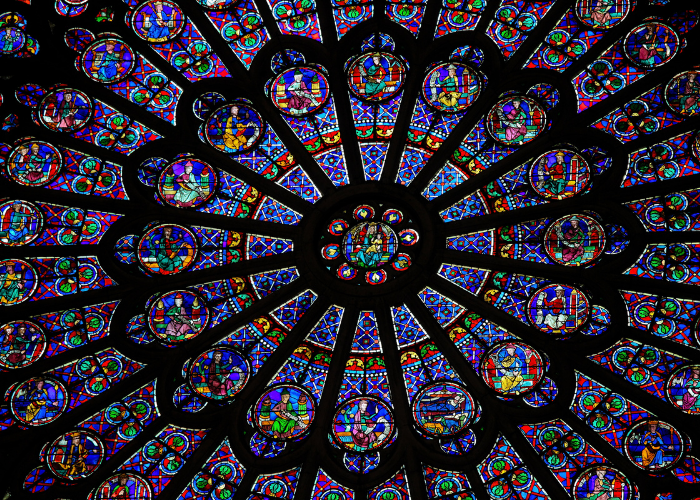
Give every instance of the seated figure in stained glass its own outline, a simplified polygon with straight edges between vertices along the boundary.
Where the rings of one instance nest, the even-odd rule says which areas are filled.
[[[244,106],[241,111],[241,107],[235,105],[231,107],[231,113],[226,122],[223,140],[226,147],[234,151],[245,150],[256,141],[260,133],[261,124],[259,122],[255,113],[247,107]],[[248,129],[252,130],[252,135],[247,133]]]
[[[45,347],[45,339],[39,327],[28,322],[20,321],[22,322],[13,322],[5,324],[0,334],[0,366],[7,368],[18,368],[29,365],[37,359],[42,354]]]
[[[24,424],[37,426],[51,422],[61,415],[67,403],[66,398],[66,389],[59,381],[49,378],[37,377],[21,384],[16,388],[11,397],[13,414]]]
[[[3,262],[5,266],[4,272],[0,268],[0,304],[12,304],[21,302],[30,291],[25,285],[23,264],[10,260]]]
[[[0,224],[0,243],[10,246],[17,246],[26,244],[35,239],[40,229],[41,216],[33,206],[15,199],[12,203],[4,207],[0,207],[0,217],[2,217]]]
[[[54,147],[47,144],[47,143],[33,142],[29,148],[26,144],[21,144],[11,156],[9,164],[9,173],[15,181],[21,184],[29,186],[40,186],[47,183],[57,176],[60,166],[60,154]]]
[[[163,8],[163,3],[157,1],[152,4],[153,13],[149,17],[147,25],[148,27],[148,31],[147,36],[150,41],[155,42],[167,40],[169,33],[169,29],[172,24],[168,15]]]
[[[277,439],[288,439],[304,433],[309,423],[309,410],[313,410],[313,405],[306,393],[295,387],[282,386],[267,392],[264,396],[259,406],[259,412],[258,423],[265,433]]]

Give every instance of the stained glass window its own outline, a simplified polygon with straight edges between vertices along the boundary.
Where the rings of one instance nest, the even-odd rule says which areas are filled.
[[[0,22],[0,498],[162,500],[466,500],[699,500],[700,492],[700,306],[700,91],[698,6],[687,0],[4,0]]]

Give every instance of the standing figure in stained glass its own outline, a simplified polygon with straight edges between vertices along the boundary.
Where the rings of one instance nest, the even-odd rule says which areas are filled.
[[[14,158],[14,165],[15,167],[12,173],[17,179],[26,184],[32,184],[36,182],[36,179],[32,180],[34,174],[30,179],[30,160],[31,156],[28,148],[25,143],[19,146]]]
[[[20,263],[16,266],[11,262],[6,265],[5,273],[0,274],[0,304],[11,304],[21,301],[25,288],[25,283],[22,274],[22,268]]]
[[[21,245],[31,240],[36,233],[37,227],[36,228],[37,216],[29,207],[17,199],[2,216],[2,221],[0,221],[0,242],[7,245]]]
[[[235,392],[237,386],[245,377],[244,373],[239,367],[232,364],[228,364],[222,361],[222,351],[215,351],[212,359],[208,366],[207,373],[207,384],[212,395],[219,396],[227,396],[229,391]],[[230,375],[235,372],[238,376],[238,381],[231,380]]]
[[[563,287],[557,286],[555,290],[555,297],[549,301],[544,290],[537,297],[537,311],[536,324],[544,324],[555,330],[562,329],[565,325],[567,320],[565,291]],[[551,311],[544,315],[544,313],[547,307]]]
[[[175,183],[178,187],[173,198],[175,205],[181,207],[188,207],[194,204],[199,200],[205,200],[209,195],[209,188],[208,171],[204,171],[199,177],[193,173],[193,164],[188,161],[185,165],[184,172],[175,178]],[[204,177],[206,174],[207,178]]]
[[[45,177],[46,167],[50,167],[50,154],[46,154],[46,156],[41,156],[39,144],[34,143],[31,148],[31,154],[29,157],[29,161],[26,165],[27,171],[26,178],[29,183],[37,183],[42,181]]]
[[[287,438],[291,436],[296,429],[304,429],[306,426],[302,418],[308,413],[306,408],[307,400],[306,396],[302,394],[297,401],[296,405],[290,401],[290,393],[288,389],[283,389],[280,395],[280,400],[276,405],[271,408],[271,412],[277,417],[273,420],[271,431],[276,438]]]
[[[516,98],[511,101],[504,103],[502,107],[496,110],[505,132],[505,137],[508,142],[518,141],[523,139],[527,131],[526,120],[527,122],[527,113],[525,109],[521,107],[522,100]],[[505,109],[508,104],[510,104],[510,110]]]
[[[8,323],[3,330],[0,342],[0,362],[6,366],[22,366],[27,358],[27,353],[33,352],[42,338],[42,334],[31,326],[28,334],[25,323]]]
[[[6,26],[4,33],[0,36],[0,40],[2,43],[2,52],[6,54],[13,52],[16,50],[15,44],[22,39],[22,33],[16,28],[10,26]]]
[[[150,42],[166,41],[170,32],[170,26],[173,24],[166,12],[163,9],[163,2],[156,1],[152,3],[153,11],[149,17],[146,26],[148,28],[147,37]]]
[[[243,116],[239,114],[240,108],[235,105],[231,107],[231,113],[226,122],[223,140],[226,147],[236,151],[242,150],[255,142],[260,134],[260,128],[258,124],[247,116]],[[253,136],[246,136],[246,130],[253,128]]]
[[[307,108],[318,106],[320,104],[311,90],[309,90],[306,84],[303,80],[303,73],[298,69],[294,74],[292,82],[288,85],[286,90],[291,96],[288,102],[288,108],[290,113],[295,114],[304,114],[307,110]]]
[[[386,87],[387,72],[383,64],[385,62],[379,54],[374,54],[372,57],[372,64],[367,68],[363,65],[360,66],[360,75],[366,80],[365,87],[365,97],[371,97],[383,92]]]

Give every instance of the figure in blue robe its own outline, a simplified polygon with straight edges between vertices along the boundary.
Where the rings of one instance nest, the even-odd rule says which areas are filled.
[[[104,82],[110,82],[115,79],[118,75],[119,66],[121,62],[120,57],[114,50],[116,44],[108,41],[105,45],[105,52],[96,56],[95,65],[97,68],[97,75],[100,80]]]
[[[148,28],[147,37],[150,42],[165,41],[169,36],[170,32],[168,24],[169,24],[169,16],[164,11],[162,2],[153,2],[153,12],[148,18],[150,26]]]

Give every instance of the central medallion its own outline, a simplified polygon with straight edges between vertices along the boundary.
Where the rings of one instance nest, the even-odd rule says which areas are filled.
[[[349,230],[343,239],[342,248],[345,257],[352,266],[362,269],[377,269],[392,260],[396,254],[398,245],[398,240],[395,232],[386,224],[375,222],[364,222],[356,225]]]
[[[327,227],[328,236],[323,238],[332,240],[321,248],[321,256],[328,262],[326,267],[342,280],[375,285],[381,284],[407,270],[411,266],[413,249],[419,238],[419,234],[413,227],[413,221],[405,217],[402,211],[383,203],[359,205],[336,214]],[[354,225],[348,222],[352,217]]]
[[[298,264],[302,273],[307,273],[324,284],[323,294],[340,301],[352,295],[354,301],[372,304],[379,297],[387,298],[396,294],[404,294],[407,287],[415,288],[416,293],[425,286],[423,269],[436,267],[442,258],[441,246],[435,246],[442,238],[437,221],[425,209],[424,199],[401,186],[392,186],[375,183],[367,183],[362,185],[344,187],[316,204],[313,211],[305,215],[300,228],[299,245],[305,247],[304,252],[299,254]]]

